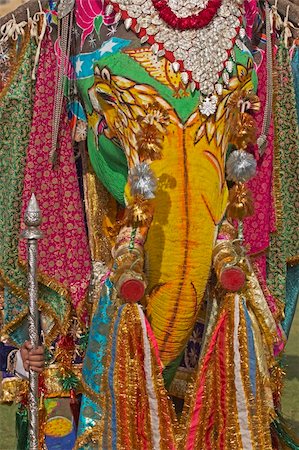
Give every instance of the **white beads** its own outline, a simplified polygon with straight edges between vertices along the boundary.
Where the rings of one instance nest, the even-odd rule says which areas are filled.
[[[149,37],[154,37],[155,42],[151,47],[153,54],[159,57],[164,56],[165,52],[171,52],[176,60],[171,64],[175,73],[182,71],[182,80],[185,85],[193,81],[204,95],[210,97],[213,93],[221,91],[219,79],[221,75],[225,84],[229,83],[229,74],[233,72],[233,61],[228,59],[228,54],[232,51],[233,39],[236,35],[240,24],[239,18],[240,8],[236,0],[222,0],[222,4],[215,16],[207,26],[201,29],[187,30],[181,31],[173,28],[165,23],[153,7],[152,0],[111,0],[112,3],[117,3],[121,10],[125,10],[130,17],[124,21],[125,29],[132,28],[132,18],[136,18],[136,23],[134,31],[138,33],[142,27],[146,33],[141,39],[142,44],[146,43]],[[191,16],[207,6],[209,0],[168,0],[168,5],[178,17],[186,17]]]

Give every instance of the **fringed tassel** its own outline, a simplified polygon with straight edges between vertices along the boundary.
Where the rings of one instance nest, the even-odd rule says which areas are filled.
[[[228,293],[223,297],[216,322],[201,360],[200,367],[195,384],[189,392],[185,406],[184,418],[190,406],[189,417],[186,424],[186,430],[180,438],[184,449],[189,450],[197,448],[205,450],[221,449],[225,450],[234,449],[272,450],[270,432],[270,410],[273,406],[268,396],[270,383],[267,371],[266,355],[263,346],[263,339],[256,325],[257,321],[250,307],[250,300],[245,291],[239,294]]]
[[[29,448],[28,433],[28,411],[26,407],[22,404],[19,404],[16,414],[16,428],[17,446],[17,450],[28,450]]]
[[[98,448],[120,448],[127,450],[134,448],[167,450],[176,448],[172,425],[175,421],[173,409],[169,401],[163,383],[161,364],[157,355],[157,349],[141,306],[136,304],[125,304],[119,307],[115,315],[111,335],[110,333],[105,366],[102,381],[102,394],[100,398],[102,415],[98,425]]]

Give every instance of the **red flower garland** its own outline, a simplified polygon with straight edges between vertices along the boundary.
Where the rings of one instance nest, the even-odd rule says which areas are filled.
[[[154,6],[158,12],[161,19],[165,21],[168,25],[175,29],[183,30],[203,28],[209,24],[215,15],[217,11],[221,5],[221,0],[209,0],[207,7],[196,15],[183,18],[178,18],[168,5],[167,0],[151,0]]]

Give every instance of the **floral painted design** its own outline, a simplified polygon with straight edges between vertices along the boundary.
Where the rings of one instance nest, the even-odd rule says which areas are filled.
[[[83,30],[81,37],[81,50],[87,37],[95,30],[98,35],[103,23],[108,26],[114,24],[115,20],[115,14],[113,10],[112,13],[108,14],[105,13],[105,9],[106,5],[104,0],[76,0],[76,8],[75,12],[77,25]]]

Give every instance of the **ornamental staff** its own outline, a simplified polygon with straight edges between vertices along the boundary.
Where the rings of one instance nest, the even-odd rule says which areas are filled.
[[[38,325],[38,309],[37,305],[38,293],[37,270],[37,251],[38,239],[42,238],[42,234],[38,227],[41,223],[41,213],[35,196],[33,193],[24,216],[24,221],[27,227],[22,233],[22,237],[28,240],[28,282],[29,304],[29,314],[28,318],[29,334],[30,341],[33,348],[37,348],[39,344]],[[38,450],[38,373],[33,371],[30,367],[29,374],[29,446],[30,450]]]

